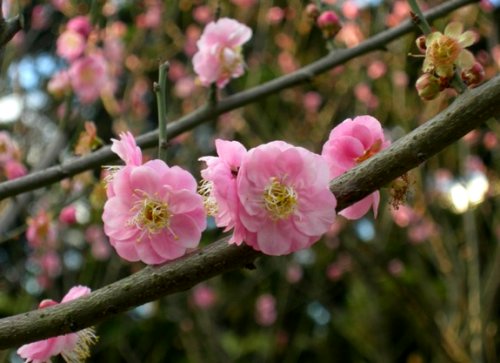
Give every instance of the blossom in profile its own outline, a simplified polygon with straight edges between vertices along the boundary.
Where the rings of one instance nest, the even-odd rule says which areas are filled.
[[[322,154],[323,158],[327,161],[330,172],[330,177],[334,178],[344,173],[389,146],[390,142],[385,139],[383,130],[379,121],[373,117],[366,115],[345,120],[331,131],[329,138],[323,147]],[[376,217],[380,198],[380,193],[377,191],[368,196],[349,207],[342,210],[339,214],[349,219],[360,219],[371,207]]]
[[[266,254],[273,255],[285,255],[309,247],[328,231],[335,218],[336,199],[329,189],[329,174],[327,162],[320,156],[300,147],[295,147],[282,141],[275,141],[251,149],[243,158],[237,178],[238,209],[234,232],[230,242],[238,244],[245,243]]]
[[[93,328],[87,328],[80,331],[43,340],[24,345],[17,350],[17,354],[28,363],[39,363],[50,362],[52,357],[59,355],[68,363],[81,362],[90,357],[90,347],[97,342],[97,338]],[[62,303],[77,299],[89,294],[91,290],[87,287],[83,286],[75,286],[70,289],[61,302]],[[39,305],[40,310],[41,309],[59,304],[55,301],[51,300],[43,300]]]
[[[244,62],[242,53],[242,45],[248,41],[252,35],[252,30],[245,25],[233,19],[227,18],[222,18],[214,22],[210,22],[205,28],[203,33],[197,43],[198,51],[193,57],[193,63],[194,69],[199,78],[201,83],[206,87],[215,82],[218,88],[224,88],[231,78],[236,78],[240,76],[244,73]]]
[[[205,201],[205,206],[208,214],[213,216],[218,227],[226,227],[225,231],[233,229],[236,217],[238,202],[237,203],[236,178],[242,160],[247,151],[243,145],[236,141],[229,141],[218,139],[215,142],[218,157],[209,156],[200,158],[200,160],[206,162],[206,168],[201,171],[203,181],[199,190]]]
[[[94,53],[80,58],[79,58],[72,63],[69,69],[69,76],[72,88],[82,103],[91,103],[97,100],[100,96],[102,90],[104,89],[108,82],[107,71],[107,63],[104,57],[99,53]]]
[[[142,164],[142,153],[141,149],[137,145],[136,141],[133,135],[129,132],[123,132],[119,134],[120,140],[115,139],[111,139],[112,143],[111,150],[115,153],[124,161],[126,165],[138,166]]]
[[[66,26],[67,30],[74,31],[80,34],[86,39],[87,39],[90,34],[92,30],[92,25],[89,17],[87,16],[81,15],[83,16],[77,16],[69,20]]]
[[[202,197],[196,193],[197,185],[195,179],[190,173],[176,166],[172,167],[167,166],[163,161],[156,159],[141,165],[126,165],[114,174],[107,187],[112,189],[112,193],[108,193],[108,199],[105,204],[102,217],[104,224],[104,230],[112,245],[120,256],[129,261],[142,261],[147,264],[159,264],[179,257],[185,254],[188,249],[197,247],[203,231],[206,227],[206,217]],[[133,155],[137,156],[137,150],[127,149]]]
[[[433,32],[426,36],[425,41],[425,45],[426,49],[425,58],[423,65],[423,71],[435,73],[439,77],[451,78],[455,69],[455,65],[462,69],[468,69],[472,67],[475,61],[473,54],[465,48],[475,43],[478,39],[477,34],[470,30],[463,32],[463,25],[458,22],[451,22],[446,27],[443,33],[437,31]]]

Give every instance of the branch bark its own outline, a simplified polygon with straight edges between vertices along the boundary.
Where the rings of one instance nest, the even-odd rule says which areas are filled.
[[[85,297],[67,303],[6,318],[0,320],[0,349],[6,348],[37,340],[80,330],[133,307],[161,297],[188,289],[200,282],[222,273],[244,267],[249,264],[262,254],[245,245],[237,246],[227,244],[227,237],[181,258],[161,266],[149,266],[130,276],[95,291]],[[386,184],[398,176],[418,165],[490,118],[500,116],[500,75],[485,84],[460,96],[452,105],[429,121],[404,137],[398,140],[389,148],[371,158],[345,174],[333,180],[330,186],[338,201],[338,210],[342,209]]]
[[[294,72],[248,90],[239,93],[221,100],[213,107],[205,106],[169,124],[167,130],[167,134],[170,139],[208,120],[212,120],[217,116],[283,90],[311,81],[314,77],[350,60],[375,50],[381,50],[390,42],[418,28],[408,20],[400,25],[382,32],[372,37],[355,47],[336,51]],[[63,179],[117,160],[117,156],[107,146],[87,156],[70,160],[42,171],[32,173],[20,178],[11,181],[7,181],[0,184],[0,200],[49,185]],[[443,16],[459,8],[472,3],[478,2],[478,0],[451,0],[425,13],[425,18],[430,21]],[[136,142],[142,147],[151,147],[156,145],[158,138],[158,131],[153,131],[138,137]]]

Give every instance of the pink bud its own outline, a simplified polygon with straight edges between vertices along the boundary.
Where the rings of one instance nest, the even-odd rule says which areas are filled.
[[[462,71],[461,73],[461,77],[464,82],[470,87],[474,87],[478,85],[483,81],[485,76],[485,72],[483,67],[479,62],[475,62],[472,66],[471,68]]]
[[[340,20],[337,14],[333,10],[329,10],[322,13],[317,19],[317,25],[323,32],[324,37],[328,39],[333,38],[338,32],[341,28]]]
[[[438,78],[433,75],[429,73],[424,73],[416,82],[416,88],[419,95],[423,100],[431,100],[437,97],[441,90],[440,82],[439,78]]]
[[[66,224],[73,224],[77,222],[76,211],[76,210],[75,206],[71,205],[69,205],[62,209],[59,216],[59,221]]]
[[[416,45],[420,52],[424,54],[425,52],[426,54],[426,40],[425,35],[420,35],[416,40]]]
[[[46,300],[42,300],[39,305],[39,309],[41,309],[56,305],[59,304],[55,301],[50,299],[44,299]]]
[[[310,18],[314,20],[316,20],[320,14],[320,12],[316,4],[311,3],[306,6],[305,11],[306,15]]]
[[[74,31],[80,34],[86,39],[89,35],[92,29],[92,25],[90,22],[89,18],[86,16],[78,16],[76,17],[71,19],[67,24],[67,29]]]

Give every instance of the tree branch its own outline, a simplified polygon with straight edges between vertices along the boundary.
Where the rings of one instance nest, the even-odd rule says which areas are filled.
[[[210,245],[164,265],[156,267],[149,266],[130,276],[95,291],[87,296],[67,303],[6,318],[0,320],[0,349],[6,348],[37,340],[80,330],[133,307],[161,297],[188,289],[200,282],[222,273],[246,266],[262,254],[245,245],[239,246],[227,245],[227,237]],[[452,105],[429,121],[397,141],[389,148],[383,151],[331,182],[331,189],[338,199],[338,210],[346,207],[421,163],[490,118],[500,116],[500,75],[485,84],[460,96]]]
[[[314,77],[350,60],[375,50],[379,50],[386,44],[416,29],[413,23],[409,20],[396,27],[384,31],[368,39],[357,46],[350,49],[338,50],[294,72],[248,90],[239,93],[219,101],[215,107],[205,106],[169,124],[167,130],[168,138],[170,139],[206,121],[213,119],[217,116],[288,88],[308,82]],[[46,186],[89,169],[96,168],[119,158],[107,146],[87,156],[70,160],[62,164],[54,166],[43,171],[35,172],[14,180],[4,182],[0,184],[0,200],[25,192]],[[477,0],[453,0],[445,3],[425,13],[425,18],[430,21],[443,16],[461,7],[479,1]],[[158,130],[143,135],[137,138],[137,143],[142,147],[153,147],[158,141]]]

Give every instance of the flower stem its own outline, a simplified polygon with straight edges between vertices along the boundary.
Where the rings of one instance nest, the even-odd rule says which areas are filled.
[[[159,131],[158,156],[160,160],[167,161],[167,128],[166,105],[166,75],[168,72],[169,66],[169,62],[165,62],[159,65],[159,71],[158,82],[154,84],[154,90],[156,94],[157,103],[158,111],[158,127]]]
[[[412,10],[412,19],[417,26],[421,29],[423,33],[427,35],[427,34],[431,33],[432,30],[429,24],[425,18],[416,0],[408,0],[408,2]]]

